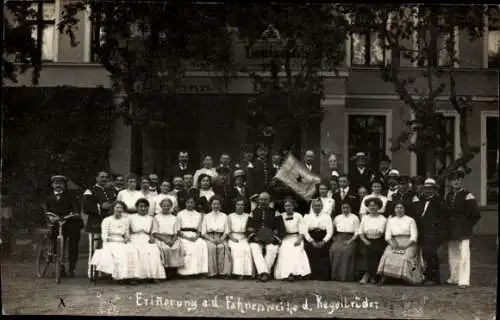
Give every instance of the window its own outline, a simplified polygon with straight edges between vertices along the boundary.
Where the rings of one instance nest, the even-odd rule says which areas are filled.
[[[488,205],[498,203],[498,160],[499,153],[498,148],[499,138],[498,133],[499,117],[486,117],[486,148],[487,152],[486,156],[487,162],[486,174],[487,180],[487,190],[486,197]]]
[[[351,33],[351,66],[374,66],[379,65],[385,63],[386,55],[387,55],[385,46],[381,45],[381,40],[376,32],[362,34],[356,33]]]
[[[435,167],[438,174],[443,169],[450,165],[454,161],[455,147],[454,143],[455,141],[455,116],[443,116],[442,121],[442,129],[440,141],[442,142],[441,148],[443,151],[436,155]],[[417,175],[423,176],[425,177],[430,170],[430,169],[426,167],[425,154],[419,153],[417,156]]]
[[[494,22],[490,18],[488,28],[488,67],[497,69],[500,68],[500,26],[498,21]]]
[[[55,24],[56,9],[55,4],[55,0],[51,1],[46,0],[42,1],[33,1],[31,8],[36,14],[36,16],[29,17],[29,20],[32,25],[32,36],[37,41],[37,45],[42,44],[41,49],[42,61],[53,61],[55,56],[54,48],[55,32],[57,32]]]
[[[96,14],[95,17],[91,23],[90,50],[90,62],[96,63],[100,61],[98,53],[99,49],[102,44],[104,33],[102,23],[102,14]]]
[[[350,159],[358,152],[363,152],[368,155],[371,165],[377,166],[379,157],[386,153],[386,137],[387,133],[386,122],[386,116],[382,115],[348,115],[348,159]],[[350,160],[350,164],[354,165],[354,163]],[[349,168],[352,170],[355,168]]]
[[[439,66],[448,65],[450,64],[450,58],[448,50],[446,48],[447,42],[451,36],[455,43],[455,53],[458,54],[458,44],[455,32],[452,34],[442,31],[437,40],[437,50],[435,59]],[[422,49],[418,50],[424,50],[424,48],[429,46],[429,34],[426,34],[427,46],[422,38],[418,38],[417,47]],[[419,67],[426,67],[428,59],[423,57],[417,61]],[[428,53],[424,51],[421,51],[420,56]]]

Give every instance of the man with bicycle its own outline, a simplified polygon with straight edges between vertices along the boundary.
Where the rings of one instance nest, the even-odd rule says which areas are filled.
[[[68,243],[68,248],[69,276],[73,278],[79,251],[80,232],[83,227],[83,221],[78,215],[80,211],[77,199],[66,190],[67,177],[60,175],[55,175],[50,178],[52,192],[45,200],[43,206],[46,213],[49,212],[54,214],[58,217],[48,217],[51,225],[51,246],[55,249],[58,232],[58,225],[56,222],[61,219],[70,214],[76,214],[77,216],[69,218],[63,227],[62,233],[66,243]],[[61,274],[65,277],[66,273],[63,265],[61,269],[62,270]]]
[[[110,215],[110,209],[112,204],[116,198],[116,194],[114,189],[108,187],[108,172],[102,171],[98,173],[96,180],[96,184],[84,192],[83,197],[83,212],[88,215],[88,218],[85,230],[89,235],[89,259],[88,276],[91,277],[90,270],[90,262],[95,249],[100,248],[101,234],[101,223],[104,218]]]

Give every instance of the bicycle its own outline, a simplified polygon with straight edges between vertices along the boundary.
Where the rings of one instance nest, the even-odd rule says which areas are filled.
[[[52,227],[47,233],[42,240],[37,246],[36,265],[36,273],[38,278],[44,277],[51,263],[55,263],[55,270],[56,284],[59,284],[62,274],[62,268],[65,261],[66,242],[64,241],[63,232],[63,226],[69,218],[77,216],[79,215],[72,213],[62,218],[51,212],[46,212],[45,215],[48,218],[55,218],[55,221],[58,225],[58,233],[54,247],[51,240]]]

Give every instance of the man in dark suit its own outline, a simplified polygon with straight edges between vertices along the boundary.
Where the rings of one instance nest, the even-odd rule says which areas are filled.
[[[80,214],[80,207],[75,196],[68,191],[66,187],[67,177],[60,175],[55,175],[50,178],[52,192],[47,197],[42,205],[45,212],[51,212],[62,218],[72,213],[75,214]],[[79,249],[80,233],[83,228],[83,220],[79,217],[72,217],[67,220],[63,227],[63,236],[68,244],[69,254],[68,258],[69,266],[69,276],[73,278],[78,258]],[[51,219],[52,224],[51,231],[51,240],[54,246],[58,235],[58,225]],[[64,266],[62,266],[62,274],[66,275]]]
[[[389,173],[392,171],[390,167],[391,163],[391,161],[389,157],[385,154],[384,154],[380,157],[379,162],[378,169],[374,171],[373,175],[372,176],[372,180],[378,180],[382,181],[386,189],[387,189]]]
[[[186,174],[194,174],[195,170],[189,165],[189,155],[187,151],[180,151],[178,157],[178,163],[172,167],[170,171],[169,180],[173,180],[174,177],[182,177]]]
[[[415,219],[415,214],[416,204],[419,200],[419,198],[413,190],[409,186],[410,178],[407,176],[389,176],[388,179],[389,188],[386,194],[388,198],[387,210],[391,215],[393,212],[393,207],[394,203],[401,201],[403,202],[407,211],[406,214],[411,217]]]
[[[319,175],[319,171],[318,168],[312,166],[315,159],[315,155],[313,150],[307,150],[304,155],[304,166],[311,172],[317,175]]]
[[[358,195],[356,190],[350,187],[350,183],[347,174],[343,174],[338,177],[339,188],[337,192],[333,193],[332,197],[335,201],[334,213],[334,217],[337,215],[341,214],[341,204],[343,200],[347,201],[351,205],[352,213],[359,215],[359,210],[361,203],[361,199],[359,199]]]
[[[259,194],[267,190],[272,178],[271,165],[268,159],[268,148],[263,144],[259,144],[257,148],[257,158],[253,164],[254,166],[253,170],[249,172],[249,179],[252,197],[250,198],[255,198]]]
[[[231,173],[228,167],[217,167],[218,179],[213,187],[214,193],[221,197],[221,211],[227,214],[233,213],[234,209],[233,201],[235,189],[231,186],[229,177]]]
[[[111,210],[111,206],[116,197],[115,190],[110,188],[107,186],[108,178],[108,172],[102,171],[98,173],[96,180],[96,184],[83,192],[83,213],[88,215],[87,223],[85,229],[89,236],[89,262],[88,275],[90,278],[90,263],[94,250],[100,248],[101,232],[101,223],[104,218],[112,214]]]
[[[233,186],[233,190],[231,194],[231,198],[233,206],[237,200],[240,199],[244,200],[245,206],[245,212],[251,212],[251,208],[250,204],[248,188],[247,188],[245,179],[246,175],[245,171],[240,169],[236,169],[234,173]],[[232,212],[235,210],[231,211]]]
[[[351,185],[351,187],[357,190],[363,185],[367,190],[371,190],[371,186],[372,172],[367,166],[367,158],[366,154],[362,152],[358,152],[353,158],[356,163],[355,169],[351,172],[349,172],[349,178]]]
[[[447,211],[448,230],[447,234],[448,242],[448,252],[450,271],[450,277],[447,281],[448,284],[457,284],[461,288],[469,287],[470,283],[470,239],[472,235],[473,229],[481,217],[476,199],[472,193],[463,188],[463,182],[466,173],[458,171],[451,174],[448,178],[451,184],[452,190],[446,197],[445,202],[447,207]]]
[[[418,244],[421,250],[425,266],[425,284],[430,285],[440,284],[440,264],[438,254],[438,250],[445,237],[445,232],[447,224],[445,214],[446,210],[443,199],[438,195],[439,185],[431,178],[425,180],[425,183],[423,188],[424,196],[416,205],[415,214],[415,218],[418,230]]]

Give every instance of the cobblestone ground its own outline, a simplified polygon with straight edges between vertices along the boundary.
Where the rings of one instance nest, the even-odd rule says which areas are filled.
[[[471,251],[473,256],[472,271],[472,286],[466,290],[444,285],[436,287],[412,287],[389,285],[382,287],[352,283],[305,281],[290,283],[275,281],[264,283],[248,280],[243,281],[229,280],[173,280],[158,284],[126,286],[108,282],[91,283],[85,278],[87,257],[82,254],[76,278],[63,278],[61,284],[56,285],[53,278],[37,279],[34,275],[33,251],[29,244],[25,251],[1,263],[3,314],[138,315],[171,316],[272,317],[328,317],[385,318],[468,319],[496,319],[497,247],[494,239],[473,239]],[[444,280],[447,276],[447,265],[442,265]]]

